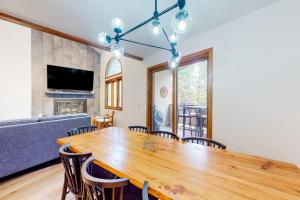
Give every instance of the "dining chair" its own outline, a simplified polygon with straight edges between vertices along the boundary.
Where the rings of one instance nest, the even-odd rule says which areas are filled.
[[[83,183],[84,185],[83,200],[141,200],[139,199],[145,200],[149,200],[148,191],[148,182],[144,182],[142,193],[142,198],[140,195],[139,197],[131,195],[126,188],[124,191],[124,187],[129,186],[129,179],[125,178],[107,179],[98,178],[94,176],[92,168],[94,158],[90,157],[83,165],[81,171]]]
[[[72,136],[85,133],[95,131],[97,130],[97,127],[93,125],[90,126],[82,127],[70,129],[67,133],[68,133],[68,136]]]
[[[148,133],[148,128],[143,126],[129,126],[128,129],[129,127],[130,131],[137,132]]]
[[[90,157],[91,157],[92,153],[80,153],[82,154],[73,153],[70,149],[70,144],[65,144],[59,148],[59,154],[65,170],[63,189],[61,200],[65,200],[66,198],[67,190],[68,190],[73,194],[75,195],[75,199],[77,200],[81,200],[83,193],[83,189],[82,191],[83,185],[81,175],[81,167],[84,161],[85,161]]]
[[[191,135],[189,136],[191,137],[195,136],[196,137],[203,137],[203,132],[204,124],[202,116],[203,115],[201,109],[202,108],[187,108],[188,118],[189,119],[188,130],[189,130]],[[184,135],[183,137],[185,137]]]
[[[186,124],[187,115],[186,111],[187,111],[185,107],[185,104],[181,105],[178,105],[177,112],[177,120],[179,127],[183,129],[183,133],[184,135],[186,128],[187,130],[187,124],[186,126],[187,122]]]
[[[179,140],[179,137],[175,134],[171,132],[166,131],[162,131],[158,130],[160,131],[152,131],[152,134],[168,138]]]
[[[178,122],[182,121],[182,125],[179,127],[183,129],[182,130],[183,137],[185,137],[186,133],[187,130],[192,137],[193,133],[198,131],[197,121],[199,121],[196,119],[197,117],[196,109],[190,107],[194,105],[192,105],[184,104],[179,107],[178,108]]]
[[[198,137],[185,137],[187,138],[182,138],[182,141],[185,142],[189,142],[203,145],[212,147],[222,149],[226,149],[226,146],[216,141],[204,138]]]
[[[100,116],[95,117],[95,124],[99,130],[100,129],[110,127],[112,127],[114,124],[114,110],[107,110],[105,114],[106,115]]]

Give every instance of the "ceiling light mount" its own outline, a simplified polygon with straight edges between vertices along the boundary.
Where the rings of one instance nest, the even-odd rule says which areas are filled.
[[[185,6],[186,1],[184,0],[178,0],[178,2],[177,3],[180,10],[184,8]]]
[[[103,32],[98,35],[98,39],[99,43],[105,46],[111,45],[111,51],[115,57],[120,58],[124,53],[124,49],[120,42],[123,41],[141,45],[168,51],[173,55],[169,61],[169,67],[173,68],[177,67],[180,61],[180,54],[177,50],[176,47],[178,40],[178,34],[182,34],[187,32],[191,23],[192,19],[191,13],[188,10],[184,9],[186,4],[186,0],[177,0],[177,3],[170,6],[164,10],[160,12],[158,10],[158,0],[154,0],[155,2],[153,16],[125,32],[124,31],[125,26],[123,21],[118,18],[114,18],[111,23],[111,28],[116,34],[114,38],[110,37],[107,33],[103,33]],[[149,23],[150,23],[151,32],[155,35],[159,35],[162,31],[169,44],[169,48],[144,43],[125,39],[124,36]],[[179,8],[179,11],[173,16],[171,25],[175,33],[169,36],[168,35],[165,30],[159,19],[159,17],[176,8]],[[114,39],[115,44],[111,44]]]

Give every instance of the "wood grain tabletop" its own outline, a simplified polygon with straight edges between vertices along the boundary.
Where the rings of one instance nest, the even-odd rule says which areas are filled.
[[[60,145],[70,143],[72,148],[75,152],[92,152],[97,164],[120,177],[125,177],[129,178],[131,183],[142,189],[143,181],[149,181],[149,192],[153,195],[161,199],[188,200],[231,200],[240,199],[283,200],[300,200],[300,171],[298,167],[292,164],[229,151],[216,149],[196,144],[187,143],[152,135],[134,132],[119,128],[109,128],[94,132],[65,138],[61,138],[56,141]],[[154,153],[143,148],[143,141],[149,136],[156,146],[156,150]]]

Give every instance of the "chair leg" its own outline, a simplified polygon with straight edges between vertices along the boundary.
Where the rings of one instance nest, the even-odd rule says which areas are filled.
[[[82,196],[81,200],[88,200],[87,196],[87,192],[86,188],[84,184],[82,184]]]
[[[82,196],[82,200],[87,200],[87,196],[86,192],[85,187],[83,187]]]
[[[64,181],[63,188],[61,200],[65,200],[66,199],[67,189],[67,179],[65,174]]]

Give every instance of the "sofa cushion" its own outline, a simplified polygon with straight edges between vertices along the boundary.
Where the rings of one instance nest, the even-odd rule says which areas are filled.
[[[44,117],[40,117],[38,120],[39,122],[50,121],[58,120],[67,119],[81,117],[85,117],[89,115],[85,113],[81,113],[79,114],[74,114],[60,115],[48,116]]]
[[[36,118],[23,118],[25,119],[20,119],[8,120],[0,121],[0,127],[5,126],[17,125],[22,124],[34,123],[38,121],[38,119]]]

